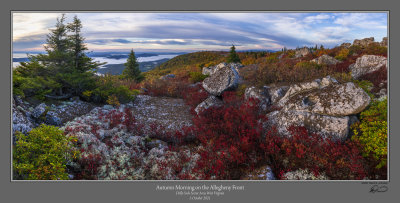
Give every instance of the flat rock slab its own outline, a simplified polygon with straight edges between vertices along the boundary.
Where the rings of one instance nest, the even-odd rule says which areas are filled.
[[[172,130],[173,131],[181,129],[184,126],[188,126],[192,125],[190,111],[190,107],[186,105],[182,99],[163,97],[153,97],[146,95],[138,95],[133,103],[132,111],[135,117],[140,123],[149,124],[154,122],[159,124],[163,126],[168,130]]]

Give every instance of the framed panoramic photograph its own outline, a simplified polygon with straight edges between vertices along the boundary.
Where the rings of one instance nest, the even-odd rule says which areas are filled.
[[[118,186],[120,193],[144,196],[140,189],[151,193],[146,195],[180,201],[196,200],[207,201],[243,201],[244,196],[262,195],[264,186],[270,186],[269,191],[295,190],[307,186],[320,189],[346,184],[359,187],[368,195],[388,194],[392,174],[390,152],[391,129],[389,125],[391,76],[389,21],[389,10],[228,10],[224,9],[202,10],[40,10],[14,9],[9,11],[10,29],[9,91],[10,129],[8,138],[9,152],[9,181],[14,185],[38,184],[48,188],[50,184],[106,187]],[[132,186],[131,191],[127,188],[120,189],[124,185]]]

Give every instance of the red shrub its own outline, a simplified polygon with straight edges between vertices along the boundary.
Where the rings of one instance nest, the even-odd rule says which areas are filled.
[[[373,83],[374,85],[374,89],[373,87],[372,92],[380,92],[378,91],[382,88],[387,88],[387,69],[385,65],[384,67],[382,67],[378,70],[375,71],[371,73],[366,74],[360,77],[360,80],[367,80]],[[380,87],[379,86],[381,82],[382,84],[383,82],[384,86]]]
[[[187,88],[184,95],[183,96],[184,101],[185,99],[185,103],[191,107],[191,111],[194,115],[195,114],[194,110],[197,106],[199,104],[203,101],[208,97],[208,93],[204,90],[201,84],[198,84]]]

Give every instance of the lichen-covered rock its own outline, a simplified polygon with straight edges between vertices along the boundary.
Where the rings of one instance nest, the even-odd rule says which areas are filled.
[[[297,49],[295,52],[295,57],[297,58],[305,56],[311,53],[310,49],[307,47],[302,47],[304,48]]]
[[[162,76],[158,79],[165,80],[171,79],[176,77],[175,76],[174,74],[168,74],[163,76]]]
[[[366,38],[359,40],[361,39],[356,39],[353,41],[353,45],[358,46],[365,47],[372,43],[374,43],[374,37],[369,37],[371,38]]]
[[[267,114],[269,126],[276,126],[279,133],[285,136],[290,136],[288,129],[291,126],[304,126],[310,131],[319,134],[324,137],[328,137],[334,140],[343,141],[348,138],[349,127],[352,123],[351,115],[357,114],[366,108],[369,104],[371,99],[365,91],[350,82],[344,84],[340,84],[333,78],[327,75],[327,77],[309,82],[291,85],[285,96],[277,103],[282,109]]]
[[[388,41],[387,37],[383,37],[382,41],[380,43],[381,46],[383,46],[387,47],[388,43]]]
[[[336,84],[325,87],[326,88],[317,89],[307,92],[298,93],[291,97],[289,102],[287,102],[283,110],[290,111],[294,110],[313,113],[322,115],[335,116],[344,116],[356,114],[360,112],[366,108],[369,104],[371,99],[368,95],[362,88],[355,86],[353,82],[349,82],[344,84]]]
[[[215,96],[220,96],[224,91],[231,90],[237,88],[239,81],[239,75],[237,71],[234,67],[230,66],[222,66],[224,67],[219,67],[211,76],[204,79],[203,83],[203,87],[206,91]]]
[[[12,110],[12,123],[13,121],[12,128],[13,133],[14,135],[16,131],[18,131],[25,134],[30,131],[34,128],[34,125],[28,117],[25,112],[21,111],[15,103],[13,103]]]
[[[244,177],[241,179],[248,180],[276,180],[276,178],[270,166],[266,165],[259,168],[255,169],[250,173],[248,174]]]
[[[203,67],[202,72],[203,75],[210,75],[214,74],[217,70],[223,67],[228,66],[233,68],[238,72],[241,67],[243,67],[243,65],[239,63],[224,63],[224,62],[217,65],[208,67]]]
[[[329,178],[323,173],[316,175],[312,172],[307,169],[299,169],[299,170],[287,172],[284,175],[283,173],[282,179],[287,180],[329,180]]]
[[[222,100],[216,97],[211,95],[205,100],[201,103],[195,108],[195,112],[198,114],[202,111],[203,111],[211,107],[218,107],[223,105],[223,104]]]
[[[286,93],[289,89],[289,86],[280,86],[278,87],[269,87],[268,90],[270,96],[271,104],[276,104]]]
[[[40,104],[34,108],[34,109],[31,115],[33,116],[31,117],[38,118],[46,111],[46,104],[44,103],[42,103]]]
[[[321,65],[322,64],[330,65],[334,65],[340,62],[339,60],[335,59],[335,58],[328,55],[325,55],[325,54],[321,56],[310,61],[313,62],[314,62]]]
[[[361,57],[357,58],[356,63],[349,66],[349,68],[351,72],[352,77],[356,79],[365,74],[373,72],[380,69],[382,67],[387,65],[387,58],[383,56],[369,55],[364,55]]]
[[[61,119],[58,116],[54,111],[51,111],[47,112],[47,113],[45,117],[45,123],[51,125],[60,126],[62,123]]]
[[[337,83],[336,79],[332,78],[329,76],[326,77],[321,80],[319,79],[309,82],[305,82],[296,84],[290,86],[285,95],[285,96],[282,97],[277,104],[280,106],[284,106],[289,99],[293,96],[300,93],[310,91],[310,90],[322,88],[327,86],[331,84]]]
[[[267,86],[262,87],[264,88],[258,88],[253,86],[245,89],[245,93],[244,93],[246,101],[247,100],[251,98],[255,99],[259,101],[259,106],[262,110],[266,110],[267,108],[271,103],[271,101]]]
[[[351,47],[351,43],[342,43],[340,46],[340,47],[345,48],[350,48]]]
[[[292,136],[288,130],[289,127],[294,126],[303,126],[307,128],[310,132],[317,133],[324,138],[329,138],[336,141],[343,141],[347,139],[350,127],[350,118],[347,116],[338,117],[332,116],[326,116],[307,112],[295,111],[287,111],[282,110],[276,111],[267,114],[269,126],[275,126],[280,134],[284,136]]]

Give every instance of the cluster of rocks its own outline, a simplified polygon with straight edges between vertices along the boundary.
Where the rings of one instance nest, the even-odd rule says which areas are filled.
[[[110,121],[104,119],[102,115],[106,115],[112,111],[125,112],[125,108],[132,109],[132,104],[124,104],[117,108],[108,106],[96,107],[86,115],[78,117],[73,120],[66,123],[61,129],[69,133],[67,136],[74,135],[78,140],[78,150],[82,151],[81,159],[91,159],[91,157],[99,157],[96,178],[100,180],[114,180],[118,179],[131,180],[160,179],[178,179],[179,173],[186,173],[194,175],[191,171],[199,157],[199,155],[195,153],[196,149],[190,149],[186,147],[181,148],[180,151],[170,151],[166,142],[156,139],[149,138],[147,135],[128,132],[127,128],[121,124],[116,126],[110,125]],[[184,169],[177,174],[173,167],[179,160],[180,153],[184,153],[188,158],[189,162],[182,166]],[[82,167],[79,161],[67,163],[71,169],[71,173],[79,173]]]
[[[299,48],[295,50],[295,58],[303,57],[308,55],[309,54],[313,52],[307,47],[302,47],[304,48]]]
[[[313,62],[314,62],[321,65],[323,64],[330,65],[334,65],[340,62],[339,60],[335,59],[335,58],[325,54],[321,56],[310,61]]]
[[[217,65],[209,67],[204,67],[202,71],[203,74],[210,75],[202,83],[203,88],[211,95],[194,109],[199,114],[203,110],[207,109],[213,106],[219,106],[223,104],[223,101],[221,100],[221,96],[223,92],[236,89],[238,86],[240,81],[239,70],[243,65],[236,63],[221,63]]]
[[[12,110],[13,114],[13,134],[17,131],[21,132],[25,134],[29,132],[33,128],[38,126],[43,123],[56,126],[60,126],[64,123],[73,119],[78,116],[84,115],[94,108],[94,105],[83,101],[79,100],[79,98],[71,98],[70,101],[64,101],[57,105],[53,104],[49,105],[42,103],[36,106],[32,106],[31,104],[26,101],[22,101],[19,97],[14,97]]]
[[[289,86],[273,87],[265,87],[261,89],[250,87],[246,89],[246,98],[252,97],[260,100],[261,108],[269,107],[273,105],[279,107],[279,110],[273,111],[266,115],[269,119],[265,127],[276,126],[279,133],[285,136],[291,136],[288,130],[289,126],[305,126],[309,131],[317,133],[324,137],[328,137],[334,140],[343,141],[348,137],[350,125],[357,120],[354,115],[359,113],[367,107],[371,99],[365,91],[350,82],[343,84],[338,83],[334,78],[327,76],[327,77],[309,82],[294,84]]]
[[[374,37],[368,37],[370,38],[358,39],[357,39],[353,41],[353,45],[362,47],[366,47],[370,45],[371,44],[375,44],[380,46],[384,46],[387,47],[387,37],[383,37],[382,41],[380,42],[375,42]]]

